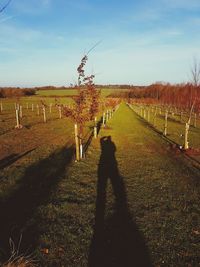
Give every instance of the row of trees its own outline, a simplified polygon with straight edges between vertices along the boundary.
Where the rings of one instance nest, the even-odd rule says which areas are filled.
[[[18,88],[8,87],[6,88],[0,88],[0,98],[15,97],[28,96],[35,95],[36,93],[36,89],[28,88],[24,89]]]
[[[194,103],[195,103],[194,107],[196,111],[200,111],[200,87],[199,85],[195,85],[191,83],[186,83],[188,84],[180,84],[176,85],[166,84],[153,84],[144,89],[139,90],[135,90],[123,93],[121,93],[121,96],[124,95],[124,97],[128,98],[129,100],[134,98],[139,101],[137,102],[152,103],[158,103],[164,105],[174,106],[181,109],[190,109],[193,104]]]

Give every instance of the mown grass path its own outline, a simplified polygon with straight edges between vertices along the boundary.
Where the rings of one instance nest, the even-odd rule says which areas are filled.
[[[37,231],[40,237],[37,241],[38,255],[41,266],[68,266],[72,267],[83,266],[97,267],[156,266],[193,266],[199,266],[200,232],[200,213],[199,198],[200,188],[199,171],[186,164],[181,154],[175,154],[164,140],[144,124],[125,104],[121,104],[106,128],[101,129],[98,139],[92,141],[86,159],[67,168],[60,182],[54,189],[49,200],[37,209],[27,227],[37,224]],[[40,253],[45,247],[49,249],[49,254]]]
[[[198,252],[200,247],[199,242],[200,233],[199,202],[199,173],[183,161],[182,155],[171,152],[166,142],[142,122],[126,105],[122,104],[105,129],[101,129],[98,139],[94,140],[88,152],[86,159],[71,166],[65,179],[63,179],[52,198],[51,206],[44,208],[44,223],[48,226],[42,238],[50,248],[50,254],[42,258],[44,265],[53,266],[124,266],[198,266],[200,260]],[[111,136],[106,139],[102,137]]]

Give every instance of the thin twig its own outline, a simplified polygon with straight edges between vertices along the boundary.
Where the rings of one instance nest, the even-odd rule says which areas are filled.
[[[101,40],[97,42],[93,47],[89,49],[86,55],[87,55],[95,48],[103,41]]]
[[[0,9],[0,13],[1,13],[5,10],[12,0],[8,0],[8,2]]]

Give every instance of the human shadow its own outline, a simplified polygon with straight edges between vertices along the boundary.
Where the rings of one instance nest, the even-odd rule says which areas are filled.
[[[38,241],[41,233],[40,221],[40,217],[34,216],[40,206],[48,204],[51,200],[51,196],[60,180],[63,178],[66,173],[66,169],[72,159],[74,153],[74,149],[73,145],[68,147],[63,147],[56,150],[46,158],[39,161],[28,167],[18,183],[17,187],[7,198],[0,198],[0,213],[1,217],[0,222],[0,262],[8,259],[10,255],[10,249],[9,240],[11,237],[16,247],[17,247],[21,235],[23,240],[20,243],[20,253],[24,254],[33,252],[38,245]]]
[[[148,267],[152,266],[147,248],[144,240],[132,218],[128,206],[125,186],[122,178],[119,173],[117,161],[115,157],[116,147],[110,136],[106,136],[100,139],[101,149],[101,154],[98,169],[97,194],[96,205],[95,222],[93,236],[90,248],[89,257],[89,267],[135,267]],[[110,179],[115,199],[115,204],[111,215],[106,216],[106,193],[108,180]]]

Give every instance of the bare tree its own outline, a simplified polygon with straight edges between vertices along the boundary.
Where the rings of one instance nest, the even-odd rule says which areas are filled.
[[[193,62],[193,64],[191,68],[192,83],[194,86],[198,86],[200,83],[200,64],[196,57],[194,57]]]
[[[5,10],[12,0],[8,0],[1,8],[0,6],[0,13],[1,13]]]

